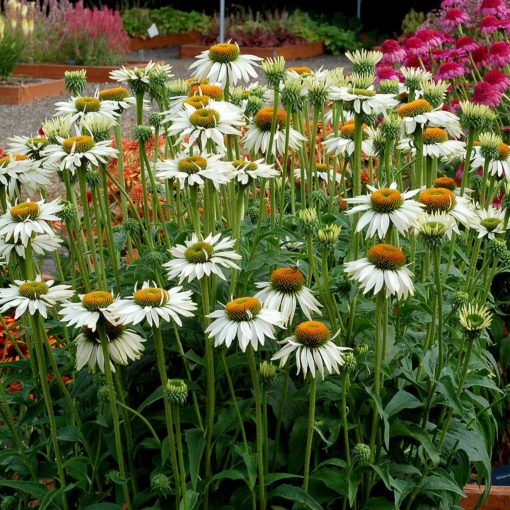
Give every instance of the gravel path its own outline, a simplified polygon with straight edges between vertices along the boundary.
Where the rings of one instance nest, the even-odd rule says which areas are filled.
[[[26,105],[0,105],[0,147],[6,147],[9,137],[16,135],[35,135],[45,119],[55,115],[54,104],[58,101],[65,101],[68,96],[59,96],[36,101]],[[173,72],[176,77],[183,77],[188,75],[188,68],[192,60],[188,59],[182,60],[178,59],[177,47],[171,47],[154,50],[139,51],[130,55],[130,59],[137,60],[154,60],[165,61],[173,66]],[[323,55],[318,57],[288,61],[288,66],[307,66],[313,69],[323,67],[327,69],[346,65],[347,59],[343,56],[336,57],[329,55]],[[128,124],[133,122],[133,115],[124,115],[123,119]],[[92,94],[96,86],[89,86],[88,93]]]

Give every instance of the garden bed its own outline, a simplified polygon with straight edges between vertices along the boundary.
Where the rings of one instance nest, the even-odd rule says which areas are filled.
[[[11,78],[5,82],[0,82],[0,104],[26,104],[38,99],[49,97],[57,96],[65,92],[64,79],[35,79],[32,77],[18,77],[16,78]]]
[[[112,82],[109,76],[111,71],[118,69],[118,66],[93,66],[77,65],[55,64],[18,64],[15,68],[13,74],[41,78],[63,78],[66,71],[73,71],[85,69],[87,73],[87,78],[89,82],[96,83],[103,83]],[[129,65],[126,67],[136,67],[133,65]]]
[[[264,58],[281,56],[287,60],[308,58],[321,55],[324,51],[324,45],[322,41],[288,45],[277,47],[242,47],[242,53],[254,55]],[[202,52],[208,50],[210,46],[198,44],[185,44],[180,47],[180,59],[194,58]]]
[[[510,508],[510,487],[504,486],[493,486],[491,489],[490,494],[486,502],[479,508],[482,510],[502,510]],[[464,487],[467,498],[462,500],[462,506],[464,510],[474,510],[479,499],[486,487],[472,484]]]
[[[194,31],[192,32],[188,32],[173,34],[162,34],[151,38],[141,37],[131,37],[129,41],[129,51],[133,52],[138,50],[162,48],[170,46],[179,46],[185,44],[192,44],[198,42],[201,36],[199,32]]]

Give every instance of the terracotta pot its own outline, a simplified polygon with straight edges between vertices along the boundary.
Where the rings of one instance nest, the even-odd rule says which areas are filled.
[[[200,32],[184,32],[186,33],[158,35],[152,38],[140,37],[134,37],[129,39],[129,50],[131,52],[143,49],[149,49],[160,48],[170,46],[179,46],[185,44],[190,44],[198,42],[201,36]]]
[[[242,53],[254,55],[264,58],[283,56],[286,60],[307,58],[321,55],[324,51],[324,47],[323,42],[315,42],[313,43],[307,43],[284,46],[276,47],[242,47]],[[208,50],[210,46],[197,44],[185,44],[180,47],[180,59],[193,58],[203,51]]]
[[[20,75],[43,78],[63,78],[66,71],[72,71],[85,69],[87,73],[87,80],[92,83],[100,83],[113,82],[109,77],[110,72],[119,68],[119,66],[89,66],[77,65],[55,64],[18,64],[14,70],[14,75]],[[129,65],[126,67],[134,67],[133,65]]]
[[[510,486],[492,486],[490,492],[490,494],[487,500],[480,508],[480,510],[506,510],[510,509]],[[464,510],[474,510],[479,499],[485,488],[484,486],[478,486],[474,484],[470,484],[463,487],[467,497],[460,502]]]
[[[16,85],[13,84],[5,85],[0,84],[0,103],[5,104],[25,104],[41,98],[57,96],[62,94],[65,92],[64,81],[63,79],[49,79],[39,82]]]

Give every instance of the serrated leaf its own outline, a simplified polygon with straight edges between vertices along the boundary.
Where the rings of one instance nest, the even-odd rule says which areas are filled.
[[[44,484],[39,483],[35,482],[26,481],[4,480],[0,480],[0,487],[7,487],[24,492],[35,498],[42,500],[46,495],[49,491],[48,487]]]

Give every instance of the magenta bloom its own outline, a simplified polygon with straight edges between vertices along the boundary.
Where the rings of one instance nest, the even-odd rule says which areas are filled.
[[[380,65],[376,67],[376,82],[378,83],[382,80],[399,80],[401,83],[404,79],[402,74],[396,70],[392,66],[384,65]]]
[[[499,92],[504,93],[510,86],[510,78],[506,74],[496,69],[488,71],[483,80],[488,83],[498,90]]]
[[[472,102],[478,104],[482,104],[491,107],[496,108],[500,105],[502,98],[502,93],[497,90],[494,86],[484,81],[482,81],[476,85],[473,93]]]
[[[422,68],[424,65],[425,69],[430,71],[431,67],[429,55],[427,54],[422,56],[421,59],[421,63],[418,55],[414,55],[408,54],[408,55],[405,62],[405,66],[408,67]],[[422,65],[423,62],[423,66]]]
[[[493,43],[489,49],[489,64],[495,66],[504,66],[510,63],[510,43],[501,41]]]
[[[486,16],[481,20],[480,27],[481,32],[484,33],[491,34],[499,30],[500,26],[500,22],[495,16],[489,15],[490,16]]]
[[[406,52],[395,39],[386,39],[381,45],[380,50],[383,53],[383,57],[381,61],[384,64],[390,64],[399,63],[403,62],[406,57]]]
[[[437,80],[449,80],[465,75],[465,68],[460,64],[456,62],[452,61],[448,61],[442,63],[436,72],[434,78]]]
[[[414,35],[419,38],[427,44],[428,48],[435,48],[441,45],[446,39],[443,34],[434,30],[423,28],[418,30]]]
[[[476,11],[479,12],[484,16],[490,15],[502,17],[507,15],[508,11],[507,7],[503,0],[482,0],[480,5]]]
[[[473,60],[477,67],[478,68],[484,67],[487,65],[488,61],[488,50],[486,46],[481,46],[475,50],[471,53],[471,56]]]
[[[456,8],[451,8],[446,12],[444,20],[444,25],[451,27],[456,27],[461,24],[466,23],[470,19],[468,14],[460,9]]]
[[[462,50],[466,52],[471,52],[475,50],[480,47],[480,44],[471,37],[469,36],[463,36],[465,37],[461,37],[456,41],[455,46],[457,49]]]
[[[466,0],[443,0],[440,5],[442,9],[445,9],[453,7],[462,7],[466,4]]]
[[[428,48],[425,42],[421,39],[415,36],[410,36],[405,42],[405,49],[409,55],[415,55],[419,56],[424,55],[428,53]]]

